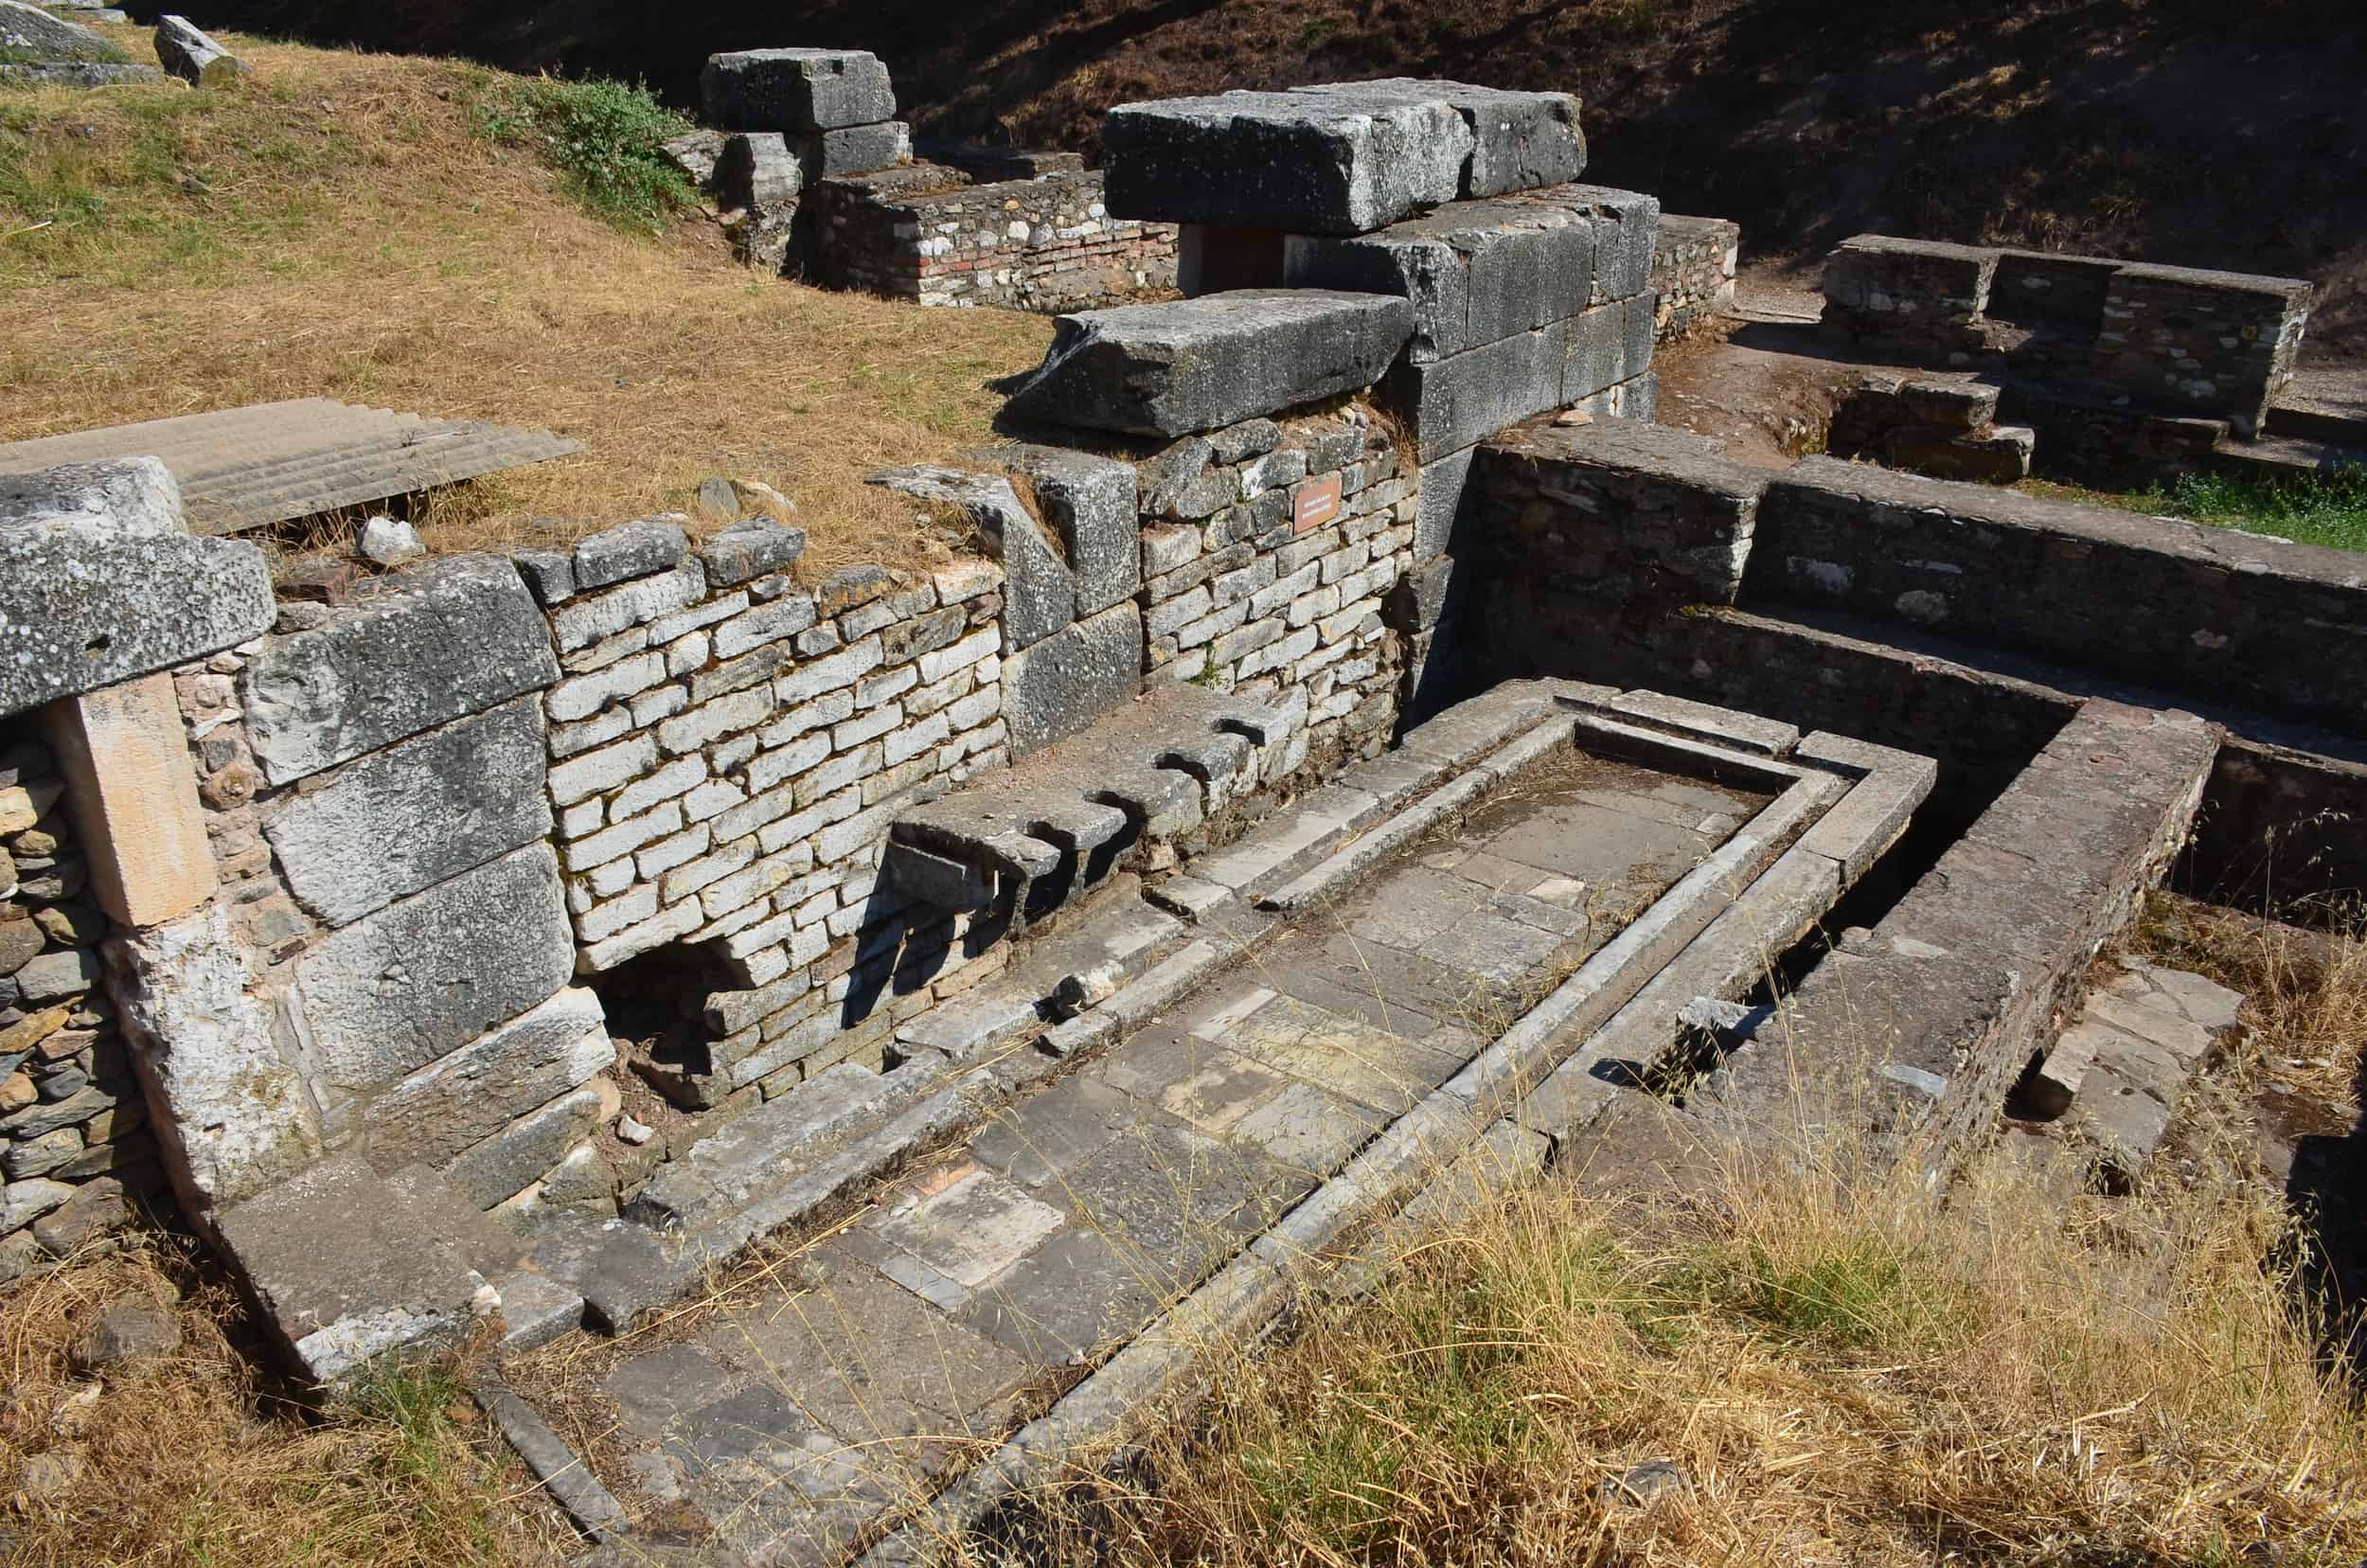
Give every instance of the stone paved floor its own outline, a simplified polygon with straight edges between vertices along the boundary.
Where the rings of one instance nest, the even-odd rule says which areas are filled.
[[[1450,837],[1412,846],[1341,906],[1310,913],[1104,1055],[1012,1105],[960,1147],[929,1162],[802,1260],[795,1280],[760,1290],[613,1367],[600,1386],[618,1421],[595,1463],[636,1520],[635,1536],[766,1560],[834,1560],[882,1509],[924,1497],[938,1478],[987,1449],[1238,1250],[1601,945],[1757,809],[1756,797],[1575,757],[1516,777]]]

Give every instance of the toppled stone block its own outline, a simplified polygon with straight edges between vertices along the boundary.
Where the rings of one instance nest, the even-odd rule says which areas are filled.
[[[1378,381],[1412,332],[1413,310],[1403,298],[1318,290],[1241,291],[1184,301],[1123,307],[1060,317],[1043,364],[1011,396],[1008,412],[1023,420],[1169,437],[1209,431],[1369,385]]]
[[[307,953],[296,964],[297,987],[323,1077],[334,1087],[362,1093],[388,1084],[551,997],[574,970],[574,945],[555,860],[547,845],[534,844],[398,902],[333,934]]]
[[[1077,617],[1077,587],[1066,557],[1020,500],[1009,481],[998,475],[924,465],[875,474],[867,482],[962,509],[986,541],[1006,574],[1004,633],[1006,651],[1030,647],[1069,626]]]
[[[897,103],[886,66],[868,51],[810,48],[772,48],[711,54],[701,76],[702,93],[707,122],[726,131],[822,131],[890,120]]]
[[[99,34],[21,0],[0,0],[0,47],[12,57],[44,63],[111,62],[121,61],[123,53]]]
[[[416,1194],[374,1173],[354,1155],[343,1155],[320,1163],[221,1216],[217,1224],[235,1269],[244,1278],[281,1350],[303,1375],[324,1385],[344,1381],[384,1354],[447,1345],[465,1336],[476,1312],[497,1310],[500,1301],[445,1230],[439,1215]]]
[[[1013,755],[1023,755],[1076,733],[1138,693],[1144,664],[1144,642],[1140,610],[1130,601],[1080,621],[1031,648],[1008,656],[1004,669],[1005,711]]]
[[[1586,167],[1587,150],[1579,125],[1580,101],[1572,94],[1506,90],[1450,80],[1396,78],[1292,88],[1296,95],[1329,98],[1346,103],[1446,101],[1461,115],[1474,137],[1458,193],[1465,198],[1481,198],[1575,181]]]
[[[315,789],[293,799],[263,827],[299,904],[330,925],[343,925],[550,833],[552,822],[543,778],[545,733],[540,703],[522,697],[490,711],[362,757]]]
[[[1284,280],[1289,286],[1402,294],[1414,306],[1414,335],[1408,350],[1417,362],[1442,358],[1520,332],[1549,326],[1586,309],[1593,288],[1597,226],[1587,202],[1557,206],[1540,202],[1461,202],[1354,239],[1290,235],[1285,241]]]
[[[1461,193],[1474,138],[1461,113],[1441,98],[1392,101],[1383,96],[1358,98],[1289,93],[1236,92],[1214,96],[1120,105],[1110,112],[1103,130],[1107,167],[1106,207],[1117,218],[1274,229],[1293,233],[1355,234],[1380,228],[1415,212],[1453,200]]]
[[[6,482],[14,515],[0,515],[0,716],[183,664],[251,639],[271,629],[276,611],[262,550],[247,542],[191,537],[167,526],[177,514],[177,497],[152,471],[119,466],[73,465],[63,476],[27,475]]]
[[[251,663],[244,677],[244,703],[255,755],[271,782],[279,785],[556,681],[560,673],[545,623],[515,568],[496,557],[459,557],[432,563],[400,579],[400,586],[346,609],[321,630],[271,639]]]
[[[251,75],[251,67],[182,16],[167,14],[161,17],[152,39],[160,62],[167,72],[204,88],[236,87]]]

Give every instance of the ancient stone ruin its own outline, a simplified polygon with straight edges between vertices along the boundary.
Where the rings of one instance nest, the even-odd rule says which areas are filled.
[[[1955,382],[1986,387],[1987,407],[1974,423],[1968,403],[1943,416],[1926,393],[1923,411],[1893,415],[1884,404],[1915,404],[1916,393],[1887,384],[1865,387],[1852,417],[1874,432],[1852,450],[1887,449],[1892,460],[1945,476],[2009,479],[2028,474],[2035,448],[2055,472],[2101,483],[2141,483],[2207,468],[2220,457],[2276,458],[2259,448],[2276,401],[2292,378],[2313,292],[2309,282],[2047,253],[1982,248],[1870,235],[1847,240],[1826,262],[1822,331],[1888,360],[1958,369]],[[1985,421],[2001,395],[2011,428],[1991,432]]]
[[[1448,1203],[1477,1164],[1531,1171],[1647,1134],[1776,1150],[1841,1132],[1933,1170],[2018,1088],[2140,1164],[2164,1120],[2090,1108],[2171,1096],[2227,1005],[2187,978],[2138,969],[2091,990],[2091,960],[2165,878],[2208,896],[2250,871],[2265,834],[2313,825],[2283,891],[2358,885],[2367,870],[2358,557],[1820,457],[1770,472],[1656,422],[1655,345],[1732,290],[1732,229],[1690,222],[1672,248],[1655,198],[1587,184],[1575,99],[1397,80],[1120,107],[1092,222],[1174,226],[1184,297],[1064,314],[1042,364],[1009,385],[1002,444],[875,480],[962,526],[980,552],[932,573],[805,569],[803,532],[756,516],[701,537],[678,516],[637,519],[560,549],[455,557],[276,589],[256,543],[190,532],[172,472],[145,458],[0,478],[0,1261],[35,1270],[147,1202],[214,1241],[299,1380],[333,1386],[380,1357],[492,1341],[479,1398],[587,1536],[649,1545],[655,1519],[730,1554],[913,1562],[1079,1447],[1119,1440],[1215,1338],[1258,1329],[1297,1299],[1352,1291],[1375,1228]],[[918,197],[839,188],[903,152],[887,77],[868,56],[775,49],[717,60],[718,176],[795,199],[789,224]],[[2020,348],[2158,389],[2173,355],[2186,418],[2257,420],[2305,300],[2131,266],[2091,276],[2120,342]],[[575,1453],[500,1369],[555,1341],[602,1345],[614,1452]],[[695,1334],[651,1344],[620,1337],[762,1240],[809,1239],[796,1277],[756,1276]],[[1948,346],[1990,312],[2003,262],[1977,253],[1932,315],[1906,283],[1865,284],[1854,308]],[[1991,397],[1914,383],[1866,450],[1994,433]],[[2140,327],[2172,296],[2249,309],[2224,355]],[[954,231],[1023,196],[968,185]]]

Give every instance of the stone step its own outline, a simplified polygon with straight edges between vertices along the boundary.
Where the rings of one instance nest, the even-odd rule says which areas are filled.
[[[923,1052],[892,1071],[881,1074],[854,1061],[839,1063],[692,1144],[684,1155],[665,1166],[625,1210],[625,1219],[659,1231],[697,1231],[715,1223],[844,1143],[857,1131],[866,1131],[938,1084],[947,1068],[947,1058]]]
[[[221,1214],[217,1222],[226,1251],[291,1368],[316,1384],[340,1383],[374,1359],[390,1353],[453,1347],[468,1337],[477,1320],[502,1310],[505,1301],[489,1280],[507,1276],[528,1251],[528,1244],[476,1209],[440,1176],[421,1166],[382,1176],[354,1153],[328,1159]]]
[[[2345,432],[2345,438],[2269,434],[2253,440],[2224,438],[2213,449],[2213,464],[2222,471],[2245,476],[2277,479],[2329,472],[2341,469],[2367,467],[2367,429]]]
[[[2063,1119],[2066,1128],[2093,1144],[2099,1164],[2109,1180],[2125,1184],[2138,1177],[2165,1135],[2195,1073],[2216,1044],[2238,1027],[2244,996],[2198,974],[2161,968],[2134,957],[2122,959],[2123,971],[2090,994],[2080,1018],[2057,1040],[2022,1087],[2022,1107],[2035,1116]]]

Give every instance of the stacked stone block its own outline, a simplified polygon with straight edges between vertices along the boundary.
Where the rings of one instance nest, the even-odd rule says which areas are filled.
[[[1176,261],[1174,225],[1114,219],[1106,211],[1100,172],[1074,169],[973,186],[951,169],[938,171],[933,188],[914,188],[909,181],[857,175],[824,182],[811,192],[814,253],[810,275],[818,282],[934,306],[988,306],[1045,312],[1093,308],[1174,285]]]
[[[99,948],[109,922],[89,893],[90,865],[78,846],[64,801],[67,784],[48,748],[21,722],[0,728],[0,1284],[71,1252],[128,1217],[134,1203],[161,1200],[163,1180],[139,1088],[102,982]]]
[[[904,923],[905,903],[878,876],[879,852],[897,813],[1006,758],[1002,571],[972,561],[917,578],[850,567],[804,591],[783,574],[803,543],[798,531],[761,522],[739,525],[691,549],[674,523],[655,519],[583,542],[565,579],[554,563],[540,586],[562,672],[543,699],[550,759],[548,787],[579,970],[596,975],[663,948],[695,950],[718,977],[704,1003],[708,1057],[661,1086],[691,1104],[712,1104],[738,1091],[771,1096],[844,1060],[879,1058],[895,1022],[930,1002],[931,987],[974,954],[952,951],[966,922]],[[651,546],[611,550],[628,533]]]
[[[727,214],[727,228],[743,261],[770,272],[796,274],[812,264],[811,217],[800,215],[813,189],[826,179],[911,163],[909,126],[894,119],[895,98],[886,67],[866,51],[776,48],[711,55],[701,77],[705,120],[723,133],[710,178],[714,192]]]
[[[911,159],[910,127],[895,119],[896,99],[885,65],[867,51],[800,48],[772,48],[711,55],[702,75],[702,92],[707,123],[726,132],[781,134],[809,183],[827,177],[884,168]]]

